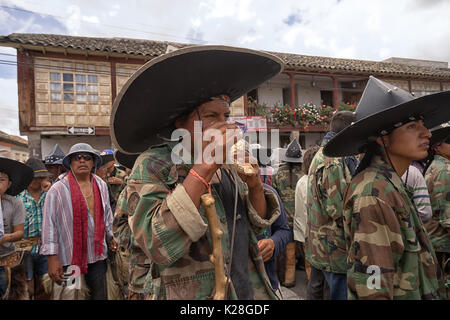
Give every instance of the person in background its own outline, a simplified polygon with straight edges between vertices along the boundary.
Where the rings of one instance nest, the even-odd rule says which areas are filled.
[[[355,118],[354,113],[349,111],[338,111],[333,115],[330,125],[330,129],[322,140],[321,146],[314,157],[309,168],[307,197],[308,227],[308,235],[306,241],[306,258],[311,266],[311,273],[307,293],[309,299],[323,299],[323,291],[322,280],[324,276],[330,288],[330,300],[347,300],[347,293],[346,274],[347,270],[345,242],[343,224],[343,201],[345,189],[349,183],[355,170],[357,161],[355,157],[337,158],[327,157],[323,152],[325,145],[353,122]]]
[[[355,113],[356,121],[333,138],[324,148],[324,155],[331,157],[340,157],[365,152],[356,173],[346,190],[343,206],[344,212],[344,224],[347,259],[346,263],[348,298],[352,300],[366,299],[395,300],[422,300],[442,299],[445,295],[443,277],[431,242],[415,206],[407,192],[401,178],[414,160],[422,159],[427,156],[431,134],[426,125],[432,127],[450,118],[450,109],[448,105],[450,91],[414,98],[412,94],[389,83],[370,76]]]
[[[446,277],[450,277],[450,181],[450,123],[446,123],[431,130],[432,136],[430,140],[429,158],[432,160],[425,172],[425,179],[429,192],[432,210],[432,218],[424,224],[428,232],[440,266]],[[450,294],[450,290],[447,286],[447,298]]]
[[[26,213],[24,228],[24,238],[35,238],[37,243],[39,241],[42,229],[42,211],[45,201],[46,193],[42,188],[42,182],[52,175],[46,168],[42,161],[36,158],[31,157],[24,163],[33,169],[33,179],[26,189],[16,196],[21,200],[25,207]],[[31,299],[47,299],[42,282],[42,278],[48,271],[47,257],[43,255],[39,254],[39,245],[35,243],[30,252],[26,251],[24,258],[24,263],[26,267],[28,290]]]
[[[257,236],[258,242],[258,246],[264,262],[266,272],[268,276],[274,292],[277,292],[279,288],[279,281],[277,273],[277,264],[276,257],[285,250],[287,243],[292,242],[292,233],[287,223],[285,210],[280,197],[274,188],[266,184],[262,184],[264,188],[272,191],[277,195],[280,206],[280,216],[275,220],[271,226],[265,229],[262,235]],[[281,298],[281,294],[277,295]]]
[[[432,216],[432,211],[428,189],[426,184],[425,179],[420,170],[415,165],[410,165],[406,171],[401,178],[404,183],[408,186],[407,191],[410,195],[418,211],[419,216],[424,223],[429,220]]]
[[[45,156],[44,161],[45,166],[51,174],[48,180],[51,184],[55,183],[60,175],[66,171],[66,170],[62,163],[65,154],[59,145],[60,144],[55,144],[53,148],[47,156]],[[48,192],[49,187],[45,180],[44,183],[43,189]]]
[[[128,257],[128,276],[127,280],[128,286],[128,300],[145,300],[146,296],[144,289],[146,278],[150,268],[150,260],[134,239],[128,220],[130,216],[127,206],[126,197],[128,190],[126,184],[119,197],[114,215],[113,227],[114,237],[120,248],[120,252],[125,252]],[[125,167],[126,169],[133,168],[135,162],[139,154],[126,154],[117,149],[114,155],[117,162]]]
[[[1,204],[0,207],[0,240],[1,240],[4,234],[3,218],[3,214]]]
[[[0,299],[24,299],[28,298],[26,286],[26,277],[22,264],[11,269],[8,265],[9,258],[16,254],[16,249],[15,242],[21,240],[24,234],[24,225],[26,213],[23,203],[15,196],[25,189],[29,185],[33,178],[33,170],[28,166],[18,161],[0,157],[0,210],[3,216],[2,221],[4,232],[0,240]],[[9,277],[9,271],[11,272]]]
[[[112,150],[107,149],[100,152],[101,163],[99,167],[95,169],[95,174],[101,178],[107,185],[108,189],[110,204],[112,212],[114,212],[116,205],[116,201],[112,193],[112,184],[108,182],[112,171],[113,173],[115,160],[113,155]]]
[[[125,180],[128,175],[124,170],[119,169],[114,158],[114,152],[109,149],[104,149],[100,154],[102,161],[102,165],[98,170],[103,170],[102,177],[109,187],[111,191],[111,195],[113,199],[114,203],[116,203],[118,199],[120,193],[124,188],[126,183]]]
[[[277,173],[272,177],[272,186],[277,191],[281,198],[286,211],[287,222],[292,234],[290,238],[292,239],[286,246],[286,250],[278,256],[278,274],[282,285],[286,287],[291,287],[295,286],[296,254],[296,244],[293,238],[293,229],[295,210],[295,189],[297,182],[303,175],[301,168],[302,166],[302,153],[300,145],[296,139],[293,139],[288,146],[285,152],[281,157],[282,163],[278,169]]]
[[[264,188],[272,191],[277,196],[280,206],[280,216],[274,221],[272,225],[264,230],[263,234],[257,236],[258,246],[264,262],[266,272],[268,276],[274,292],[281,298],[281,294],[278,292],[279,286],[279,281],[277,273],[277,258],[279,254],[284,252],[287,244],[288,243],[293,241],[292,237],[292,233],[287,223],[285,209],[280,196],[274,188],[267,184],[263,183]],[[260,168],[263,167],[270,162],[270,149],[262,148],[252,150],[258,162]],[[264,171],[260,171],[261,179],[264,174]]]
[[[310,165],[315,155],[320,147],[315,145],[308,148],[305,152],[303,156],[302,170],[304,174],[297,183],[295,191],[295,212],[293,230],[294,240],[299,243],[304,255],[306,253],[305,244],[305,240],[307,236],[307,190],[308,174]],[[310,277],[311,269],[309,262],[304,258],[304,266],[306,273],[308,282]]]
[[[259,147],[261,148],[252,149],[252,153],[254,157],[258,160],[258,164],[260,169],[260,174],[261,180],[264,184],[271,185],[272,176],[274,171],[272,167],[270,165],[270,158],[272,151],[271,149],[267,148]]]
[[[91,172],[100,164],[101,158],[90,145],[85,143],[79,143],[72,146],[63,160],[63,164],[68,171],[64,176],[60,176],[60,180],[53,185],[48,192],[44,204],[41,254],[48,256],[48,273],[51,279],[59,285],[63,282],[64,273],[71,264],[79,268],[89,290],[91,300],[107,300],[106,276],[107,266],[106,262],[108,246],[114,251],[118,248],[113,238],[112,227],[113,216],[110,205],[107,184],[100,178]]]

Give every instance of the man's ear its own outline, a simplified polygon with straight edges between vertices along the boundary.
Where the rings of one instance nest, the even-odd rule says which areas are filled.
[[[8,185],[7,190],[11,187],[12,183],[11,179],[8,183]]]
[[[384,147],[384,146],[388,147],[389,145],[388,140],[389,142],[389,140],[388,136],[384,136],[380,137],[377,137],[375,140],[380,147]],[[383,145],[383,141],[384,139],[384,143]]]

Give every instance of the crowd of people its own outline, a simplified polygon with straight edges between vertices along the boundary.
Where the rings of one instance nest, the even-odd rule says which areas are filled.
[[[263,148],[245,154],[253,170],[225,164],[230,139],[224,132],[237,126],[228,121],[231,102],[282,71],[282,61],[272,55],[251,50],[212,46],[183,48],[151,61],[133,75],[113,105],[111,137],[117,150],[104,149],[101,153],[86,143],[76,143],[66,155],[57,144],[44,160],[31,158],[25,164],[0,157],[0,297],[4,299],[127,299],[131,300],[188,299],[284,299],[279,286],[291,287],[296,284],[296,269],[305,269],[307,281],[307,300],[385,299],[448,299],[450,281],[450,91],[415,99],[411,94],[374,77],[370,78],[355,112],[339,111],[334,113],[329,130],[319,144],[310,146],[303,152],[297,139],[292,140],[281,157],[282,163],[271,176],[263,156],[271,152]],[[212,129],[222,134],[201,143],[200,150],[220,150],[214,161],[187,161],[174,153],[180,142],[194,150],[200,122],[200,134]],[[168,137],[177,128],[185,133],[182,137]],[[164,77],[175,72],[177,77]]]

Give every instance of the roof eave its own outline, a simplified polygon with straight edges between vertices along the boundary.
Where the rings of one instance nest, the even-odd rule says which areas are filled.
[[[3,42],[0,38],[0,46],[16,48],[18,50],[27,50],[43,52],[43,48],[45,48],[45,53],[49,52],[80,55],[87,56],[85,55],[96,56],[112,57],[123,58],[129,58],[149,60],[158,56],[156,55],[147,55],[126,53],[103,51],[86,50],[69,48],[56,46],[42,45],[36,45],[26,44],[15,42]]]

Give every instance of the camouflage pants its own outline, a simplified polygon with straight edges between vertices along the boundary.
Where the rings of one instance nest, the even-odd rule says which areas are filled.
[[[450,253],[446,252],[436,252],[436,256],[439,263],[441,269],[444,275],[446,290],[447,300],[450,300]]]

